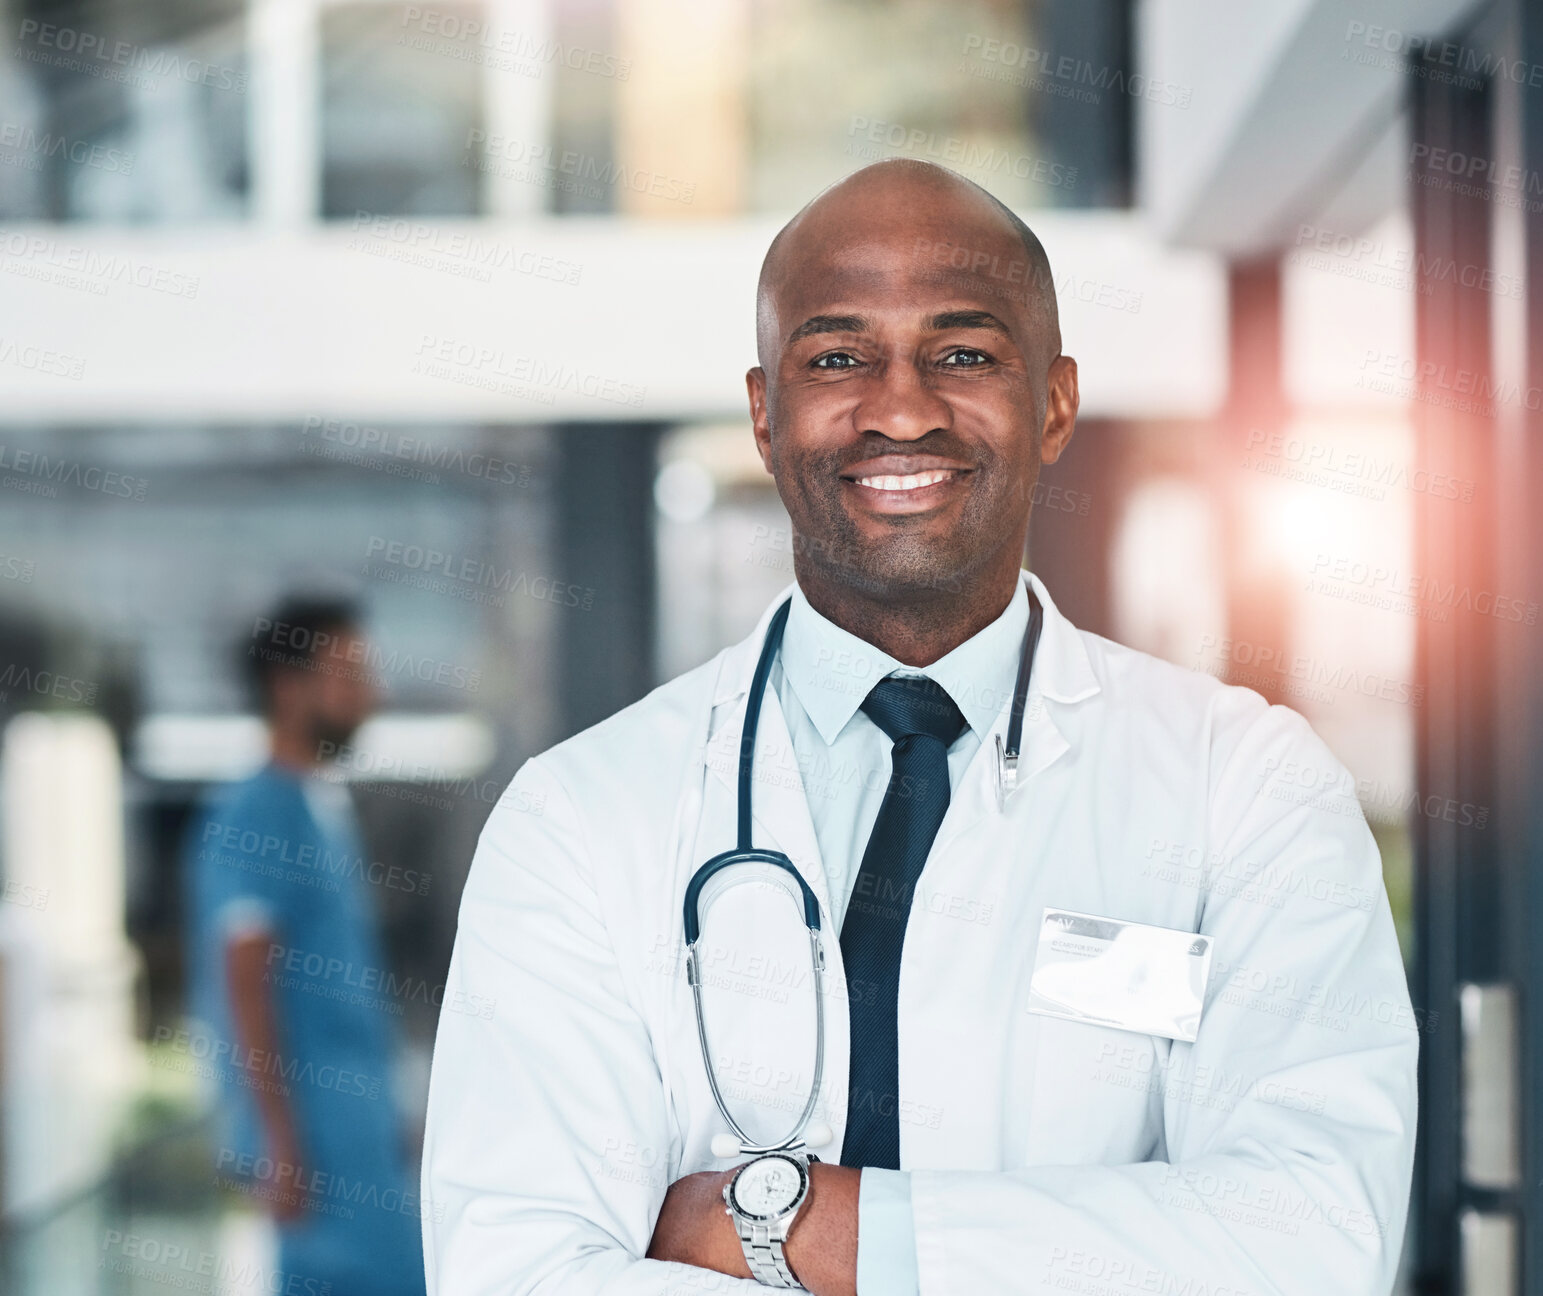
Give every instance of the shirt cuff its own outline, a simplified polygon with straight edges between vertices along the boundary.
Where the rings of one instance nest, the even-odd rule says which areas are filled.
[[[859,1188],[859,1228],[856,1273],[856,1296],[918,1296],[918,1273],[909,1172],[864,1166],[861,1172]]]

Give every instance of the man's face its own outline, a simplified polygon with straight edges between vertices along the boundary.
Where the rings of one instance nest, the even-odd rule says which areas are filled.
[[[377,707],[378,693],[368,665],[368,645],[362,634],[352,627],[327,631],[328,640],[319,643],[306,667],[282,671],[274,682],[280,713],[291,715],[317,749],[317,755],[343,747]]]
[[[1071,430],[1054,428],[1042,455],[1047,412],[1047,374],[1056,349],[1031,301],[1032,268],[1016,231],[970,204],[935,200],[935,209],[842,215],[795,230],[797,244],[774,298],[775,348],[748,377],[758,447],[794,524],[799,559],[836,583],[879,597],[959,588],[984,567],[1021,561],[1032,495],[1042,461],[1053,461]]]
[[[337,652],[328,656],[329,669],[318,672],[314,679],[313,708],[313,723],[318,739],[342,747],[376,708],[377,692],[368,668],[368,645],[357,630],[345,630],[340,633]]]

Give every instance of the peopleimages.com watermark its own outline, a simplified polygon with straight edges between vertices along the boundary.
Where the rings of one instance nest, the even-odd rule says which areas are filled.
[[[28,122],[0,122],[0,164],[14,166],[24,170],[41,171],[46,160],[59,160],[75,165],[112,173],[128,175],[133,173],[136,157],[133,152],[96,142],[40,130]]]
[[[1428,295],[1437,283],[1450,283],[1504,297],[1520,299],[1525,293],[1526,277],[1498,271],[1486,263],[1465,262],[1416,249],[1407,244],[1359,234],[1353,235],[1303,222],[1298,228],[1294,249],[1286,256],[1287,263],[1404,291]]]
[[[432,984],[422,978],[397,973],[387,968],[354,962],[327,953],[271,942],[266,955],[264,981],[278,988],[400,1015],[409,1001],[452,1012],[457,1012],[484,1019],[492,1019],[496,1001],[489,996],[458,989],[448,992],[445,983]]]
[[[529,248],[517,248],[470,231],[448,228],[443,225],[357,210],[355,214],[347,249],[482,282],[492,282],[495,271],[576,286],[581,282],[583,265]]]
[[[1543,388],[1535,385],[1524,388],[1518,382],[1460,366],[1451,366],[1433,359],[1419,360],[1399,353],[1370,348],[1364,353],[1355,382],[1356,387],[1457,412],[1495,418],[1504,406],[1520,406],[1534,412],[1543,410]]]
[[[875,160],[890,156],[898,156],[943,162],[964,173],[999,180],[1013,178],[1058,188],[1073,188],[1077,181],[1079,168],[1011,149],[905,126],[901,123],[853,115],[849,123],[847,153]]]
[[[1452,611],[1464,611],[1530,627],[1537,623],[1539,607],[1536,602],[1417,573],[1404,573],[1394,566],[1319,552],[1310,567],[1307,590],[1388,610],[1400,610],[1441,622],[1449,621]]]
[[[37,345],[22,342],[0,335],[0,363],[31,372],[78,382],[84,377],[84,358]]]
[[[1501,164],[1492,158],[1417,142],[1411,146],[1409,178],[1422,186],[1532,212],[1543,211],[1543,173],[1513,164]]]
[[[1031,289],[1052,288],[1061,304],[1073,301],[1131,314],[1140,313],[1143,294],[1124,285],[1106,281],[1082,278],[1068,272],[1056,278],[1024,257],[1003,257],[999,251],[969,247],[946,240],[934,240],[918,237],[913,250],[915,258],[927,262],[933,280],[943,282],[968,277],[977,288],[981,278],[987,279],[986,290],[991,295],[1017,301],[1028,300]]]
[[[589,371],[567,361],[552,361],[529,355],[514,354],[476,342],[424,333],[420,336],[411,372],[467,386],[476,387],[552,405],[558,393],[566,393],[610,404],[632,407],[641,405],[646,395],[646,387]]]
[[[55,238],[16,230],[0,234],[0,267],[5,273],[105,297],[113,286],[126,286],[191,300],[197,297],[201,284],[200,277],[153,264],[123,252],[107,253],[80,245],[62,244]]]
[[[69,487],[110,497],[143,501],[148,484],[146,479],[64,457],[53,456],[31,447],[17,447],[0,443],[0,488],[52,498],[58,498],[60,487]]]
[[[1325,873],[1311,873],[1275,857],[1256,859],[1233,856],[1217,849],[1153,837],[1140,871],[1142,876],[1195,889],[1223,899],[1235,898],[1277,909],[1284,908],[1287,899],[1306,900],[1370,912],[1383,894],[1380,884],[1362,886]]]
[[[279,1052],[248,1047],[235,1040],[224,1039],[206,1030],[158,1025],[152,1039],[158,1050],[152,1054],[151,1064],[161,1069],[186,1071],[213,1082],[232,1077],[240,1088],[289,1096],[297,1086],[375,1101],[390,1091],[385,1078],[326,1063],[284,1055]]]
[[[377,642],[352,634],[339,634],[332,631],[261,617],[254,620],[248,655],[317,673],[370,682],[396,677],[472,693],[479,692],[483,675],[479,668],[398,649],[387,649]]]
[[[142,1231],[127,1232],[111,1228],[104,1233],[97,1268],[126,1280],[151,1283],[196,1296],[245,1296],[259,1292],[263,1296],[332,1296],[333,1281],[307,1275],[289,1268],[279,1270],[244,1255],[229,1255],[189,1245],[185,1235],[172,1240]]]
[[[416,1194],[395,1184],[382,1184],[279,1159],[223,1147],[216,1156],[217,1182],[234,1190],[256,1196],[299,1202],[308,1210],[352,1219],[359,1207],[418,1218],[440,1218],[419,1202]]]
[[[314,415],[307,417],[301,427],[300,452],[328,461],[376,471],[388,476],[433,485],[442,485],[444,474],[523,488],[532,484],[534,470],[530,464],[514,462],[498,455],[392,429]]]
[[[1491,808],[1438,793],[1392,785],[1382,780],[1366,778],[1356,779],[1343,766],[1269,758],[1264,761],[1259,777],[1260,791],[1272,799],[1344,816],[1364,815],[1382,820],[1415,815],[1481,831],[1487,827]]]
[[[169,80],[234,92],[245,91],[248,78],[243,69],[194,57],[172,46],[146,46],[73,27],[27,18],[21,22],[13,57],[151,90],[158,88],[158,83]]]
[[[1321,1116],[1328,1106],[1328,1095],[1240,1070],[1232,1071],[1218,1064],[1194,1063],[1188,1058],[1160,1058],[1148,1038],[1132,1039],[1132,1043],[1105,1043],[1100,1046],[1089,1078],[1109,1086],[1151,1094],[1159,1094],[1167,1101],[1227,1112],[1244,1102],[1256,1102]]]
[[[428,589],[432,592],[448,592],[457,597],[502,607],[505,594],[517,594],[589,612],[594,606],[595,590],[539,575],[534,577],[512,568],[501,568],[478,559],[429,546],[371,535],[367,545],[363,575]]]
[[[40,698],[87,707],[94,705],[97,699],[99,688],[98,682],[65,675],[44,669],[36,669],[15,663],[8,663],[0,672],[0,699],[9,700],[12,690],[18,690],[32,698]]]
[[[575,150],[558,148],[542,140],[521,138],[470,127],[465,140],[462,165],[497,177],[576,193],[584,197],[599,198],[609,189],[619,189],[685,205],[693,203],[697,183],[641,166],[635,166]]]
[[[623,81],[630,79],[632,60],[491,23],[482,17],[468,17],[465,11],[407,6],[403,9],[398,45],[498,70],[539,78],[548,66]]]
[[[18,558],[17,556],[0,553],[0,580],[13,580],[23,584],[29,584],[33,582],[36,566],[35,560]]]
[[[1282,1183],[1257,1184],[1231,1173],[1203,1166],[1169,1166],[1160,1180],[1159,1197],[1167,1205],[1293,1237],[1301,1235],[1304,1225],[1367,1237],[1385,1238],[1389,1220],[1361,1206],[1349,1206],[1295,1190]],[[1322,1115],[1325,1108],[1320,1094],[1314,1106],[1299,1109]],[[1274,1084],[1277,1089],[1284,1087],[1268,1080],[1261,1088]]]
[[[428,872],[317,846],[314,841],[294,839],[274,833],[261,833],[240,823],[226,823],[211,818],[202,829],[200,858],[245,871],[297,881],[301,880],[336,893],[344,879],[420,895],[427,895],[432,878]]]
[[[441,766],[371,749],[324,740],[317,747],[318,758],[326,763],[319,776],[334,782],[352,782],[378,794],[446,810],[467,802],[504,807],[514,812],[542,817],[546,806],[546,792],[533,792],[506,779],[450,771]]]
[[[1185,109],[1191,105],[1192,89],[1106,64],[1100,66],[1087,60],[1019,43],[972,33],[965,36],[961,71],[972,78],[1004,82],[1085,103],[1100,104],[1104,92],[1139,98],[1155,104]]]
[[[1492,80],[1506,80],[1533,88],[1543,87],[1543,64],[1505,57],[1499,52],[1481,50],[1461,42],[1411,33],[1390,27],[1353,20],[1348,23],[1341,59],[1360,65],[1394,69],[1428,79],[1475,89]]]
[[[1307,687],[1315,701],[1332,701],[1332,697],[1317,690],[1326,689],[1413,706],[1422,705],[1426,686],[1371,671],[1317,659],[1310,655],[1243,640],[1204,634],[1199,643],[1193,667],[1249,687],[1266,683],[1289,694],[1293,682]]]
[[[1474,499],[1475,481],[1413,465],[1398,457],[1381,458],[1374,453],[1347,449],[1332,443],[1282,431],[1254,428],[1249,431],[1241,466],[1285,480],[1322,487],[1345,495],[1382,501],[1389,487],[1437,498],[1469,503]]]
[[[1039,1287],[1082,1293],[1086,1296],[1123,1296],[1149,1293],[1176,1296],[1257,1296],[1246,1289],[1218,1283],[1206,1275],[1162,1268],[1134,1256],[1112,1256],[1057,1244],[1052,1247],[1050,1259],[1039,1279]]]

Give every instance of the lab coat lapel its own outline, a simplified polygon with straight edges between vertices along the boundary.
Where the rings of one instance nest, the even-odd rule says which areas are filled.
[[[1023,803],[1028,785],[1072,748],[1068,732],[1071,706],[1100,691],[1078,631],[1061,615],[1038,577],[1026,573],[1024,577],[1032,586],[1044,610],[1043,625],[1030,676],[1020,748],[1016,787],[1005,795],[1001,812],[1011,813]],[[984,815],[998,813],[998,741],[1005,747],[1010,711],[1003,708],[951,797],[950,809],[940,830],[935,852],[945,848],[951,840],[980,821]]]
[[[947,849],[952,840],[967,831],[985,816],[999,813],[998,804],[997,743],[999,738],[1005,746],[1009,718],[1005,712],[998,718],[951,795],[950,805],[934,849],[935,856]],[[1016,788],[1007,793],[1002,812],[1009,814],[1025,795],[1025,786],[1070,750],[1070,742],[1051,715],[1044,699],[1031,685],[1024,719]]]

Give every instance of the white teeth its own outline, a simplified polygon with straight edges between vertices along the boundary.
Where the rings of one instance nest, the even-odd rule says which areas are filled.
[[[891,475],[864,477],[857,479],[861,484],[874,489],[890,491],[908,491],[931,485],[944,480],[951,475],[949,470],[930,470],[920,473],[901,476]]]

